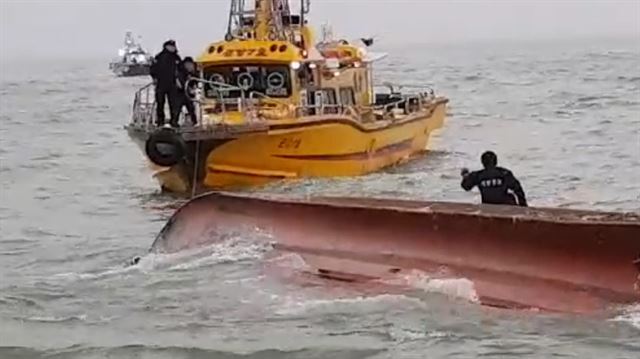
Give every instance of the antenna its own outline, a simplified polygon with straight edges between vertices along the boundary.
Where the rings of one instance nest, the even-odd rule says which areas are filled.
[[[327,21],[321,26],[322,38],[323,36],[322,42],[330,42],[334,40],[334,36],[333,29],[330,23]]]
[[[300,0],[301,7],[300,14],[292,12],[289,0],[231,0],[227,33],[224,39],[228,41],[235,39],[246,39],[277,40],[295,42],[296,32],[295,26],[304,26],[304,15],[309,12],[310,4],[310,0]]]

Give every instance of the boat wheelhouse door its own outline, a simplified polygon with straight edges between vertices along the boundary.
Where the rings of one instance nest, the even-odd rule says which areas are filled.
[[[309,115],[318,115],[322,114],[323,105],[325,100],[325,96],[322,90],[302,90],[300,94],[301,94],[301,105],[305,110],[304,112]]]
[[[319,115],[323,114],[323,111],[325,99],[326,96],[322,90],[319,90],[314,92],[314,99],[315,115]]]

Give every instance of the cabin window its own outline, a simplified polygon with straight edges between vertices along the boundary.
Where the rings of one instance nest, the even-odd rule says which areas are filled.
[[[340,97],[341,105],[347,106],[351,106],[355,105],[355,97],[353,89],[353,88],[348,87],[350,88],[340,88]]]
[[[323,98],[323,105],[327,105],[328,106],[324,108],[324,113],[338,113],[338,109],[336,105],[338,104],[336,96],[336,91],[333,89],[324,89],[322,90]]]
[[[309,106],[311,106],[308,113],[314,115],[318,115],[330,113],[338,113],[336,98],[336,93],[334,89],[322,89],[320,90],[307,92],[307,99],[306,101]]]
[[[323,103],[327,105],[335,105],[337,104],[336,93],[334,89],[324,89],[322,90],[323,96]]]
[[[295,25],[300,25],[301,23],[301,19],[300,15],[284,15],[283,13],[282,18],[282,22],[284,26]]]
[[[313,86],[315,85],[314,74],[314,70],[307,65],[308,64],[303,64],[301,68],[297,71],[297,76],[300,83],[300,86],[304,88],[307,87]]]
[[[285,98],[291,96],[291,83],[288,66],[259,66],[244,65],[240,66],[228,66],[210,67],[204,70],[205,79],[242,88],[245,92],[245,96],[249,96],[252,92],[276,98]],[[216,90],[215,86],[207,85],[205,88],[205,96],[209,98],[219,98],[220,95],[224,98],[238,98],[242,95],[240,90],[228,90],[220,89]]]
[[[311,92],[307,92],[307,97],[308,103],[315,106],[326,105],[337,105],[335,89],[322,89],[315,91]]]

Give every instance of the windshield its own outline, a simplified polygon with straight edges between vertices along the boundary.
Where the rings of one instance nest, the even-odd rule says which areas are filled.
[[[283,98],[291,96],[291,84],[288,66],[278,65],[267,66],[259,65],[254,66],[248,65],[243,66],[226,66],[210,67],[204,70],[205,79],[215,82],[222,83],[242,88],[247,96],[252,92],[259,93],[271,97]],[[217,98],[221,95],[225,98],[236,98],[241,96],[240,90],[234,90],[220,91],[220,95],[212,86],[208,85],[205,88],[205,96],[211,98]]]

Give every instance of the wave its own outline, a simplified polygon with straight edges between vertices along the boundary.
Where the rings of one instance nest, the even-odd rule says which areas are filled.
[[[29,307],[41,309],[42,307],[38,302],[32,299],[26,297],[20,296],[8,295],[0,297],[0,305],[6,306],[25,307]]]
[[[589,52],[584,55],[586,59],[618,59],[633,58],[638,55],[631,51],[625,51],[621,50],[617,51],[613,50],[597,52]]]
[[[342,358],[361,359],[370,358],[384,351],[380,349],[343,349],[321,348],[308,348],[293,350],[268,349],[250,352],[245,349],[234,351],[226,351],[192,347],[141,345],[129,345],[110,347],[89,347],[78,345],[62,349],[41,350],[25,347],[17,347],[13,346],[0,347],[0,358],[25,359],[42,358],[57,359],[131,358],[148,359],[146,358],[161,359],[185,358],[194,359],[285,359]]]
[[[478,74],[474,75],[468,75],[463,77],[462,80],[465,81],[478,81],[484,79],[484,78],[482,75]]]
[[[616,96],[610,95],[600,95],[596,96],[586,96],[580,97],[575,101],[580,102],[590,102],[604,99],[606,100],[607,99],[611,100],[612,99],[616,99]]]
[[[618,76],[617,79],[622,81],[635,82],[640,82],[640,76]]]
[[[396,342],[402,343],[414,341],[419,341],[431,339],[432,340],[444,340],[455,336],[453,333],[442,331],[435,330],[431,331],[418,330],[414,329],[392,327],[389,332],[392,339]]]
[[[637,106],[640,105],[640,101],[629,99],[617,99],[606,102],[605,105],[610,106],[631,107]]]
[[[79,273],[75,272],[57,273],[53,278],[68,280],[91,280],[107,278],[129,274],[154,272],[159,270],[182,271],[219,264],[249,261],[260,259],[273,248],[270,242],[261,240],[250,240],[235,235],[229,237],[218,243],[203,247],[171,254],[151,253],[138,257],[136,265],[125,264],[100,271]]]
[[[560,110],[556,110],[556,114],[576,114],[571,112],[574,110],[580,110],[597,108],[601,108],[606,106],[615,105],[621,105],[623,106],[628,105],[633,106],[635,101],[628,101],[624,100],[612,95],[600,95],[598,96],[581,96],[574,100],[571,100],[563,104],[563,108]]]
[[[304,260],[299,254],[292,252],[286,252],[282,253],[279,253],[279,255],[266,259],[265,262],[268,265],[275,267],[288,269],[289,270],[302,272],[303,271],[311,271],[311,267]]]
[[[119,267],[114,267],[100,271],[92,272],[67,272],[55,274],[51,277],[54,280],[72,281],[81,280],[91,280],[107,278],[121,275],[138,271],[140,269],[133,266],[129,266],[125,267],[121,266]]]
[[[621,314],[612,319],[612,321],[623,322],[627,323],[636,328],[640,330],[640,304],[635,304],[637,305],[632,305],[627,307],[623,310]]]
[[[48,323],[59,323],[80,322],[84,322],[88,319],[86,313],[81,315],[63,316],[62,317],[52,316],[38,316],[28,317],[21,320],[33,322]]]
[[[275,314],[283,316],[308,315],[316,313],[326,314],[329,312],[353,312],[354,307],[359,308],[370,309],[378,307],[385,307],[391,304],[408,303],[415,307],[426,308],[426,304],[419,299],[399,294],[382,294],[373,296],[363,296],[347,297],[327,299],[303,299],[292,297],[285,297],[279,309],[276,309]]]
[[[409,272],[400,274],[394,278],[381,281],[386,284],[405,286],[421,290],[425,292],[443,294],[449,297],[466,300],[475,303],[479,303],[479,298],[474,286],[473,282],[465,278],[448,278],[434,277],[424,272],[417,270],[413,270]]]
[[[60,94],[66,94],[70,92],[67,89],[63,88],[45,88],[40,91],[40,94],[45,96],[49,95]]]
[[[265,254],[273,249],[273,245],[269,242],[257,241],[248,241],[241,238],[235,237],[221,243],[217,243],[207,247],[205,251],[208,255],[188,262],[178,264],[171,267],[170,270],[187,270],[199,267],[207,266],[213,264],[230,263],[246,261],[251,261],[261,259]]]

